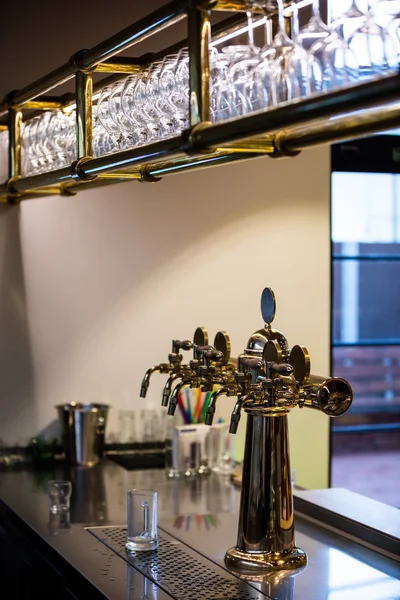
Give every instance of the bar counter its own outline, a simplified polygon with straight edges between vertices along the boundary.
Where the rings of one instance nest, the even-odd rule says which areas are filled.
[[[212,600],[271,599],[282,600],[398,600],[400,596],[400,564],[296,514],[296,543],[308,554],[308,565],[300,572],[276,572],[259,580],[236,579],[224,569],[224,553],[236,540],[240,491],[232,485],[229,479],[216,475],[188,480],[168,479],[163,470],[128,471],[106,459],[102,464],[92,468],[58,467],[51,470],[36,470],[4,471],[0,473],[0,571],[2,583],[2,598],[18,600],[33,597],[33,589],[44,598],[62,599],[161,600],[173,597],[183,600],[208,598]],[[164,545],[177,550],[171,554],[169,567],[159,564],[158,575],[148,578],[116,553],[112,543],[107,546],[98,539],[126,525],[126,491],[133,488],[158,490],[158,513],[159,533]],[[51,479],[69,479],[72,483],[71,511],[67,520],[48,512],[47,482]],[[241,591],[234,595],[219,586],[218,581],[225,576],[233,580]],[[22,564],[30,566],[29,584],[16,569],[16,555]],[[179,585],[180,577],[192,583],[190,594]],[[214,580],[213,570],[217,572],[214,586],[209,583]],[[8,587],[14,582],[12,592]],[[176,577],[175,585],[169,584]]]

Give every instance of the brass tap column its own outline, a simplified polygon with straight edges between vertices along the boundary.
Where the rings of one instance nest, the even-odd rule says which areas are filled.
[[[307,559],[305,552],[295,545],[293,504],[287,417],[291,409],[306,407],[319,410],[332,418],[347,411],[352,401],[352,389],[344,379],[322,377],[310,374],[310,358],[306,348],[296,345],[290,350],[286,336],[271,327],[276,308],[275,297],[270,288],[264,288],[261,299],[261,310],[265,326],[252,334],[243,353],[238,356],[237,362],[229,363],[230,351],[229,338],[225,332],[218,332],[213,347],[201,347],[194,345],[196,356],[181,381],[174,389],[168,405],[168,414],[174,415],[180,390],[185,386],[210,391],[216,385],[220,386],[211,396],[206,414],[206,424],[212,425],[217,399],[221,396],[238,397],[231,415],[230,433],[236,433],[242,409],[248,414],[244,458],[237,544],[226,552],[225,561],[228,568],[234,571],[251,575],[270,571],[300,569],[306,565]]]
[[[247,424],[242,481],[242,488],[237,545],[226,553],[225,564],[234,571],[256,571],[299,568],[306,564],[306,554],[300,549],[295,547],[294,538],[294,521],[291,476],[289,452],[287,416],[267,416],[261,409],[244,407],[247,414]]]

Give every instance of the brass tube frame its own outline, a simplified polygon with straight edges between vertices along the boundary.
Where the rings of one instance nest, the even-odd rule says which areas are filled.
[[[78,160],[82,158],[92,156],[92,75],[87,73],[79,72],[76,75],[76,155]]]
[[[188,29],[190,84],[189,89],[189,98],[190,126],[193,127],[201,122],[210,120],[209,91],[209,42],[211,35],[211,29],[209,17],[209,11],[204,9],[195,7],[188,10]]]
[[[294,102],[289,105],[254,113],[240,119],[213,124],[209,123],[209,106],[208,47],[210,35],[209,9],[246,11],[245,0],[193,0],[173,0],[169,4],[91,49],[76,54],[67,63],[23,89],[11,95],[0,109],[1,114],[9,114],[9,181],[0,187],[0,196],[17,194],[23,197],[34,190],[48,188],[72,191],[79,181],[98,177],[104,185],[112,180],[125,181],[133,178],[152,182],[159,176],[194,168],[200,168],[260,155],[289,156],[306,147],[368,134],[396,125],[400,107],[388,107],[389,103],[400,99],[400,74],[318,96]],[[91,116],[92,83],[90,71],[113,72],[115,78],[120,73],[139,69],[146,59],[123,59],[119,62],[110,60],[112,56],[182,18],[187,11],[188,18],[190,69],[190,119],[192,128],[181,136],[98,158],[90,158],[92,129]],[[21,131],[21,108],[44,110],[58,108],[71,100],[42,96],[45,92],[76,75],[77,132],[77,154],[80,164],[28,177],[20,177]],[[386,111],[374,111],[358,115],[350,115],[329,121],[317,121],[338,114],[369,108],[382,105]],[[235,14],[230,26],[233,30],[239,25]],[[218,36],[224,28],[218,25]],[[86,180],[82,187],[88,187]]]
[[[10,108],[9,113],[9,129],[8,127],[9,134],[8,157],[8,169],[9,178],[12,179],[21,175],[21,131],[22,113],[14,108]]]
[[[379,80],[379,85],[374,80],[303,100],[295,101],[273,109],[260,111],[234,120],[230,120],[203,127],[193,131],[192,142],[195,147],[200,149],[217,146],[258,135],[265,132],[275,132],[285,127],[301,125],[305,122],[320,118],[327,118],[342,113],[347,113],[391,102],[400,99],[400,73]]]
[[[174,0],[169,3],[104,41],[86,52],[82,57],[80,63],[80,67],[85,70],[93,69],[98,64],[139,42],[144,40],[154,33],[160,31],[185,17],[185,12],[187,5],[186,0]]]

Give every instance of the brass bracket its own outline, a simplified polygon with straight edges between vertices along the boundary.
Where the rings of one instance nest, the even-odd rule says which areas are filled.
[[[216,148],[210,147],[206,147],[199,146],[196,142],[196,135],[200,130],[208,127],[212,124],[211,121],[202,121],[190,129],[187,129],[182,132],[182,151],[189,155],[206,154],[210,154],[216,151]]]
[[[71,176],[74,181],[91,181],[96,179],[97,175],[93,175],[87,174],[82,170],[83,165],[87,162],[93,158],[90,156],[85,156],[76,161],[73,162],[71,166]]]
[[[72,197],[77,195],[77,193],[78,192],[74,191],[73,187],[65,186],[61,186],[60,191],[60,196],[65,197]]]
[[[299,150],[291,150],[285,147],[285,140],[286,134],[285,129],[277,133],[273,138],[272,142],[274,147],[274,152],[268,155],[273,158],[295,157],[299,155],[301,151]]]
[[[150,183],[154,183],[158,182],[162,180],[162,178],[151,175],[150,171],[150,167],[147,165],[144,166],[139,169],[140,177],[141,178],[136,181],[143,183],[146,182]]]
[[[82,67],[81,62],[82,57],[89,51],[86,49],[82,49],[73,54],[69,60],[69,63],[76,71],[88,74],[92,73],[94,71],[94,67],[92,68],[88,68]]]
[[[208,10],[212,10],[215,5],[217,4],[217,0],[189,0],[188,5],[188,9]]]

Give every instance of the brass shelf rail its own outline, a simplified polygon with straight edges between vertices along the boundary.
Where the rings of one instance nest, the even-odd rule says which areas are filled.
[[[209,43],[211,35],[210,10],[232,11],[236,14],[213,28],[214,39],[238,29],[246,9],[245,0],[174,0],[168,4],[89,50],[78,51],[67,63],[22,89],[8,95],[0,107],[0,116],[7,119],[0,124],[0,130],[8,129],[8,180],[0,186],[0,201],[14,204],[24,199],[57,194],[72,195],[79,190],[133,180],[154,182],[167,175],[267,155],[275,158],[295,155],[304,148],[326,143],[350,139],[397,127],[400,116],[400,74],[390,75],[377,81],[371,81],[250,114],[240,118],[211,124],[210,119],[209,94]],[[115,55],[184,18],[187,18],[188,38],[165,50],[164,54],[187,45],[189,49],[190,93],[190,128],[178,136],[96,158],[92,158],[92,94],[124,74],[132,73],[163,53],[134,59],[123,57],[115,59]],[[37,111],[63,109],[76,104],[76,160],[72,165],[48,172],[22,177],[21,172],[21,126],[24,111],[30,111],[26,118],[31,118]],[[48,92],[75,77],[75,93],[61,96],[45,96]],[[92,77],[93,72],[108,73],[107,77],[93,86]]]

